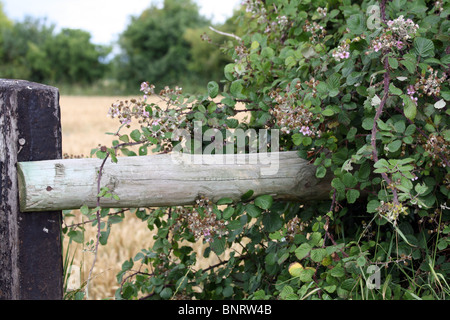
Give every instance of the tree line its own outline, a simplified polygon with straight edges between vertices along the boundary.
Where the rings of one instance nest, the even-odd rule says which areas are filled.
[[[227,56],[222,53],[219,45],[227,41],[227,37],[211,31],[212,22],[199,13],[199,8],[193,0],[164,0],[163,7],[158,7],[152,4],[138,16],[133,16],[118,40],[119,52],[113,54],[112,45],[100,45],[93,43],[89,32],[78,29],[62,29],[57,32],[56,27],[44,17],[27,17],[21,21],[13,21],[7,17],[0,1],[0,77],[5,78],[28,80],[66,88],[87,88],[95,85],[106,93],[132,93],[139,84],[144,81],[155,83],[162,87],[176,84],[185,86],[194,91],[212,79],[219,81],[222,77],[224,65],[229,62]],[[238,32],[231,18],[223,24],[215,27],[228,32]]]

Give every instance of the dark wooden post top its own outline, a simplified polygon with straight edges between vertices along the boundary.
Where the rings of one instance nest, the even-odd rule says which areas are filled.
[[[63,276],[61,238],[61,212],[35,213],[22,213],[19,209],[16,166],[17,162],[56,159],[60,159],[62,155],[59,98],[59,92],[57,88],[27,81],[19,80],[0,79],[0,266],[0,299],[14,300],[63,299]]]

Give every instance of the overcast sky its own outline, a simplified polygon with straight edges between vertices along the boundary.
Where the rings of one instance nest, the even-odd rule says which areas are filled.
[[[161,0],[48,0],[0,0],[3,4],[5,13],[11,19],[15,21],[22,21],[25,16],[30,16],[43,18],[46,17],[48,22],[55,24],[57,28],[76,28],[85,30],[90,32],[92,36],[92,42],[98,44],[109,44],[113,41],[117,40],[118,35],[124,30],[128,23],[130,15],[138,15],[152,3],[158,4],[164,2]],[[198,4],[200,8],[200,13],[216,22],[223,22],[226,18],[231,16],[234,9],[238,7],[242,0],[195,0]]]

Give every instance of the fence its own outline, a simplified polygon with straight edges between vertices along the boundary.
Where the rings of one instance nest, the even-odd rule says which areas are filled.
[[[59,100],[59,93],[57,88],[20,80],[10,80],[2,79],[0,83],[0,244],[0,299],[61,299],[63,295],[63,275],[61,237],[61,209],[77,209],[84,205],[96,208],[98,189],[97,181],[102,159],[61,159],[61,134]],[[118,163],[105,163],[100,182],[119,198],[102,198],[100,205],[104,207],[154,207],[192,204],[198,196],[203,195],[215,201],[226,196],[237,201],[251,188],[254,192],[253,196],[270,193],[275,199],[307,201],[329,197],[330,181],[316,179],[314,166],[297,156],[295,152],[270,153],[270,163],[257,161],[261,154],[201,155],[194,159],[190,156],[175,156],[171,154],[120,158]],[[264,167],[275,165],[278,169],[270,174],[262,174]]]

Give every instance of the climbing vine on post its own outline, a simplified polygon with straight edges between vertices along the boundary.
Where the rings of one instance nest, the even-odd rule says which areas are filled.
[[[141,251],[124,263],[117,277],[120,286],[116,293],[117,299],[228,299],[448,299],[450,293],[448,249],[450,242],[449,210],[450,180],[449,166],[450,136],[448,103],[450,99],[449,80],[450,67],[449,22],[450,5],[448,1],[309,1],[305,0],[277,1],[246,0],[237,22],[243,26],[244,34],[232,35],[222,49],[235,61],[225,66],[223,83],[210,82],[203,95],[194,96],[183,93],[181,88],[167,88],[156,94],[153,84],[141,84],[142,100],[113,103],[109,114],[126,127],[130,121],[138,121],[142,127],[128,135],[117,132],[113,148],[94,151],[102,158],[108,153],[113,161],[119,161],[118,153],[128,156],[138,155],[129,149],[129,145],[139,145],[139,155],[147,155],[149,147],[155,152],[169,152],[181,143],[172,133],[179,127],[193,133],[195,120],[202,123],[201,130],[214,129],[219,132],[239,128],[280,129],[279,148],[283,151],[293,150],[316,166],[316,178],[331,178],[330,200],[311,203],[280,202],[267,195],[253,198],[251,189],[237,204],[226,198],[214,203],[202,198],[192,207],[142,208],[131,210],[156,233],[154,245]],[[219,262],[204,268],[197,267],[198,260],[212,255],[220,256]],[[203,151],[212,141],[192,141],[187,144],[192,152]],[[201,258],[189,244],[202,239],[206,248]],[[157,105],[146,101],[148,95],[159,95],[166,103]],[[252,116],[244,121],[234,117],[241,112],[249,112]]]

